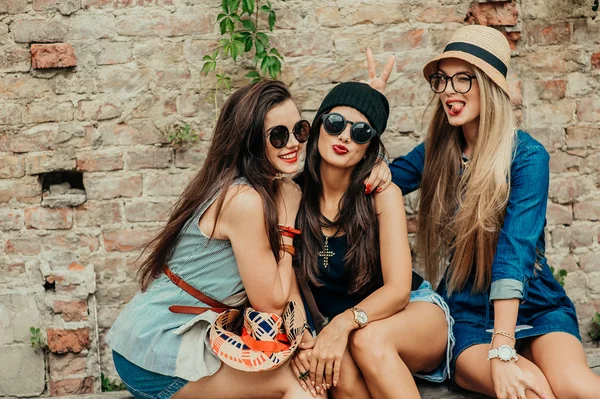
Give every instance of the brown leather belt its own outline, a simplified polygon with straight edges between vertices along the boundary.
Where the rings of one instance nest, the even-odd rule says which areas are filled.
[[[209,297],[187,283],[180,277],[172,272],[166,265],[163,271],[164,271],[165,275],[176,285],[193,297],[209,306],[208,307],[173,305],[169,307],[169,310],[174,313],[193,314],[201,314],[210,310],[219,313],[234,308],[221,303]]]

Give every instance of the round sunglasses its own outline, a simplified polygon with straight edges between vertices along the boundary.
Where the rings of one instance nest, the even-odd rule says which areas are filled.
[[[269,133],[268,137],[272,146],[279,149],[285,147],[289,140],[290,134],[289,130],[286,126],[282,125],[278,125],[269,129],[270,133]],[[299,120],[294,126],[292,132],[299,143],[303,143],[307,141],[310,133],[310,123],[306,120]]]
[[[354,122],[346,120],[344,116],[338,113],[330,113],[322,115],[324,129],[328,134],[336,136],[341,134],[346,128],[347,123],[351,125],[350,135],[353,141],[359,144],[367,144],[371,139],[377,135],[377,131],[365,122]]]
[[[465,94],[471,90],[472,86],[472,80],[477,77],[463,72],[460,72],[452,76],[447,76],[442,73],[438,73],[432,74],[429,78],[430,86],[433,92],[437,94],[443,93],[446,89],[449,81],[451,82],[451,85],[454,91],[461,94]]]

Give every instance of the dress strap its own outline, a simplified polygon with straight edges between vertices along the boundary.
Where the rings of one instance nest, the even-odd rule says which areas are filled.
[[[209,310],[219,313],[232,308],[232,307],[221,303],[209,297],[186,282],[180,277],[172,272],[166,265],[163,271],[164,271],[165,275],[176,285],[193,297],[210,306],[208,307],[185,306],[177,305],[169,306],[169,310],[174,313],[197,314],[201,314]]]

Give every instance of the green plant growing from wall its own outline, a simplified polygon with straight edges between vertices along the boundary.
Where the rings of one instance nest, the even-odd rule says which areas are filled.
[[[40,328],[34,327],[33,326],[29,328],[30,334],[30,342],[32,349],[33,347],[36,352],[45,352],[46,346]]]
[[[167,128],[167,138],[170,144],[173,148],[177,149],[181,147],[185,144],[190,144],[195,142],[199,139],[199,135],[197,131],[191,127],[188,123],[176,123]]]
[[[277,49],[272,46],[267,31],[259,26],[261,14],[266,16],[269,32],[273,31],[277,18],[270,1],[261,5],[259,0],[221,0],[221,11],[218,15],[216,21],[219,25],[221,37],[215,50],[210,54],[203,57],[204,63],[201,72],[207,76],[211,73],[215,73],[216,85],[214,96],[215,112],[218,113],[217,95],[220,89],[231,90],[231,78],[223,69],[223,61],[231,57],[235,63],[240,56],[252,57],[255,68],[246,75],[253,83],[264,77],[277,78],[281,71],[281,62],[283,58]]]
[[[591,323],[591,328],[588,334],[589,334],[590,338],[597,343],[600,343],[600,313],[596,313],[594,317],[592,318]]]
[[[121,382],[122,383],[118,383],[114,381],[112,381],[102,373],[101,374],[101,388],[102,392],[107,392],[122,391],[127,389],[125,385]]]
[[[563,269],[561,269],[555,272],[554,266],[553,268],[551,265],[550,269],[556,281],[560,283],[561,286],[564,286],[565,282],[565,278],[568,274],[567,270]]]

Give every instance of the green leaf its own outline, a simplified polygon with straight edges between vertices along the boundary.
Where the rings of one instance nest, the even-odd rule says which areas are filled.
[[[218,48],[214,50],[212,54],[212,59],[215,60],[216,60],[217,57],[219,52],[219,49]]]
[[[273,55],[279,58],[279,59],[283,59],[283,58],[276,48],[271,48],[269,52],[270,55]]]
[[[225,77],[223,80],[223,82],[227,90],[231,90],[231,78],[229,77]]]
[[[253,32],[256,32],[256,27],[254,23],[251,19],[244,19],[246,20],[242,20],[241,22],[245,29],[249,30]]]
[[[242,7],[243,11],[247,13],[248,15],[252,15],[252,14],[254,10],[255,3],[254,0],[242,0]]]
[[[35,327],[30,327],[30,332],[31,334],[35,334],[36,330]]]
[[[276,16],[275,12],[271,11],[269,14],[268,22],[270,31],[273,31],[276,21]]]
[[[249,37],[245,38],[244,43],[245,47],[244,48],[244,52],[249,52],[252,48],[253,43],[252,38],[250,35]]]
[[[221,13],[219,13],[217,17],[217,22],[221,21],[221,20],[227,16],[227,14]]]
[[[265,53],[265,49],[264,46],[261,41],[257,39],[255,42],[256,52],[257,55],[261,55],[261,54]]]
[[[562,277],[563,277],[567,276],[568,272],[566,271],[568,270],[562,269],[559,271],[559,275]]]
[[[264,5],[260,7],[260,10],[264,12],[270,12],[271,10],[270,6],[268,5]]]
[[[206,55],[201,59],[204,61],[209,61],[213,59],[210,55]]]
[[[227,21],[230,19],[223,19],[220,23],[220,33],[221,35],[225,34],[225,33],[227,29]]]
[[[269,38],[266,34],[262,32],[258,32],[257,34],[256,32],[256,39],[262,43],[265,47],[267,47],[269,43]]]
[[[229,0],[229,7],[230,13],[235,13],[238,11],[240,0]]]
[[[245,77],[250,78],[254,78],[259,77],[260,79],[260,74],[256,71],[249,71],[245,76]]]
[[[221,5],[223,12],[228,14],[229,12],[229,0],[222,0],[221,3]]]
[[[226,23],[227,29],[230,33],[234,33],[233,32],[235,28],[234,23],[232,19],[228,18],[227,20],[226,18]]]
[[[232,20],[235,20],[241,23],[242,21],[239,15],[237,14],[232,14],[231,16]]]

